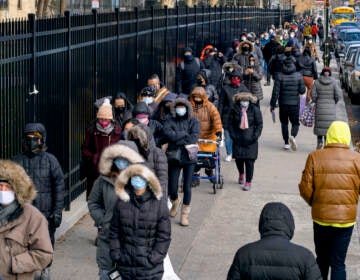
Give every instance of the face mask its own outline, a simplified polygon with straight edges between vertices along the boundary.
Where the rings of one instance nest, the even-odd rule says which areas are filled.
[[[251,49],[248,47],[242,47],[242,51],[245,52],[247,52]]]
[[[186,108],[179,107],[181,108],[176,108],[175,110],[177,115],[182,116],[184,116],[186,113]]]
[[[115,110],[115,114],[118,115],[122,114],[125,110],[125,107],[115,107],[114,110]]]
[[[242,107],[248,107],[249,105],[249,101],[241,101],[240,103]]]
[[[194,102],[197,104],[202,104],[203,102],[203,100],[199,99],[201,100],[194,99]]]
[[[144,189],[147,185],[147,181],[142,178],[143,177],[137,176],[133,176],[131,179],[131,185],[132,185],[134,189],[139,190]]]
[[[280,40],[283,40],[283,37],[281,35]]]
[[[197,78],[197,85],[201,85],[200,86],[203,84],[203,80],[201,78]]]
[[[290,57],[291,56],[291,52],[286,52],[284,53],[286,57]]]
[[[234,86],[238,87],[239,86],[241,82],[239,78],[232,78],[231,80],[231,84]]]
[[[99,120],[98,122],[101,126],[102,128],[106,128],[110,123],[112,121],[108,120]]]
[[[269,37],[267,36],[263,37],[267,40]]]
[[[291,33],[290,36],[292,38],[296,37],[295,36],[295,34]]]
[[[193,59],[193,55],[185,55],[184,57],[185,61],[191,61]]]
[[[148,125],[149,121],[149,119],[147,118],[139,118],[138,120],[141,124]]]
[[[121,171],[127,168],[130,164],[131,163],[127,160],[123,158],[118,158],[114,160],[114,163],[117,168]]]
[[[15,195],[14,191],[0,191],[0,204],[3,205],[8,205],[12,203],[15,199]]]
[[[122,137],[125,141],[127,138],[127,136],[128,132],[124,130],[122,133]]]
[[[326,72],[323,73],[323,75],[327,77],[330,76],[330,73],[326,71]]]
[[[312,44],[312,40],[307,41],[311,44]]]
[[[241,37],[242,42],[243,41],[246,41],[246,37]]]
[[[143,97],[142,101],[146,103],[147,105],[152,104],[154,100],[153,97]]]
[[[169,114],[171,111],[170,106],[165,106],[164,108],[164,112],[165,114]]]
[[[39,149],[38,138],[36,138],[26,137],[25,142],[25,144],[28,150],[33,152]]]
[[[250,63],[251,66],[254,66],[255,64],[254,60],[253,62],[252,60]]]

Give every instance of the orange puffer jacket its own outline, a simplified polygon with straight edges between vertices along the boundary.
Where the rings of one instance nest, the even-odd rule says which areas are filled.
[[[193,116],[199,120],[200,126],[200,139],[216,140],[216,133],[222,131],[222,124],[220,115],[216,107],[212,103],[208,101],[207,95],[205,91],[202,87],[195,87],[191,93],[190,97],[190,101],[193,108]],[[199,146],[199,151],[206,152],[216,152],[216,144],[201,143],[200,141]],[[204,101],[200,106],[195,103],[194,98],[199,97]]]
[[[299,187],[300,193],[303,198],[312,208],[312,216],[313,220],[325,223],[351,223],[356,221],[357,209],[360,187],[360,154],[349,150],[349,146],[342,144],[332,143],[334,144],[327,144],[323,150],[317,150],[309,154]]]

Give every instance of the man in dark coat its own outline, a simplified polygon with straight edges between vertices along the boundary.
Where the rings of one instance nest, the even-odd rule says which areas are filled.
[[[222,66],[226,61],[226,59],[224,55],[215,48],[214,48],[209,51],[209,56],[205,57],[203,61],[204,64],[206,69],[209,69],[211,74],[208,78],[209,79],[208,83],[216,87],[218,86],[222,75]]]
[[[183,93],[189,96],[191,90],[196,83],[197,75],[201,69],[204,69],[205,67],[202,61],[198,58],[193,56],[193,52],[191,48],[185,48],[183,58],[185,59],[177,66],[176,75],[176,91],[178,94]]]
[[[303,247],[290,242],[294,234],[295,225],[293,215],[287,206],[278,202],[270,202],[265,205],[261,213],[259,223],[260,240],[246,245],[242,247],[237,251],[227,277],[228,280],[249,279],[255,280],[266,279],[318,280],[322,279],[321,274],[314,256],[311,251]]]
[[[270,42],[267,43],[263,49],[263,57],[268,66],[271,58],[272,56],[276,54],[276,49],[277,51],[278,46],[280,46],[280,43],[276,41],[276,37],[273,35],[271,35],[270,38]],[[268,68],[267,81],[265,84],[265,86],[269,86],[270,84],[269,66]]]
[[[304,94],[306,91],[302,75],[298,72],[296,72],[295,59],[291,56],[287,56],[284,60],[282,73],[280,73],[275,81],[270,104],[270,111],[274,112],[277,100],[279,104],[279,111],[282,133],[283,139],[285,144],[284,149],[289,151],[291,143],[291,149],[295,151],[298,148],[295,140],[299,130],[299,109],[300,99],[299,94]],[[288,125],[289,119],[292,125],[290,138],[289,136]]]

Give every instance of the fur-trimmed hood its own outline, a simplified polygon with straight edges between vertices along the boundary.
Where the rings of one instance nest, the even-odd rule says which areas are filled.
[[[193,110],[190,102],[187,100],[183,98],[177,98],[171,103],[170,108],[171,113],[172,117],[176,118],[176,112],[175,110],[176,106],[180,105],[180,104],[185,106],[187,109],[187,117],[189,118],[193,116]]]
[[[109,176],[110,175],[113,164],[114,159],[121,157],[126,159],[131,163],[143,163],[144,161],[143,157],[132,148],[131,149],[130,145],[125,144],[125,140],[124,142],[123,140],[121,144],[115,144],[111,145],[104,149],[104,150],[101,155],[99,163],[99,173],[105,176]],[[136,146],[134,142],[135,147],[136,149]],[[130,142],[132,141],[127,141]]]
[[[11,186],[14,190],[17,199],[20,205],[24,205],[26,203],[31,203],[35,199],[36,195],[36,191],[33,183],[31,179],[27,174],[23,168],[23,167],[12,161],[8,160],[0,160],[0,178],[6,179]]]
[[[143,124],[139,124],[129,129],[127,137],[130,141],[134,141],[136,139],[138,140],[138,144],[145,150],[149,150],[151,137],[153,137],[149,131],[148,132],[148,127],[144,126]]]
[[[128,193],[125,188],[128,184],[130,180],[133,176],[139,176],[146,180],[149,188],[155,196],[157,200],[160,200],[163,194],[161,186],[159,181],[154,173],[150,169],[143,165],[139,164],[135,164],[130,166],[120,173],[116,179],[115,184],[115,191],[120,199],[126,202],[130,200],[130,197]]]
[[[256,103],[257,101],[257,97],[250,93],[246,92],[241,92],[243,93],[238,93],[234,95],[233,100],[235,104],[241,101],[248,101],[252,103]]]
[[[239,44],[238,49],[238,53],[242,53],[242,48],[244,44],[250,45],[249,46],[249,53],[253,52],[254,50],[253,44],[250,41],[246,40],[244,41],[243,41]]]
[[[189,98],[192,106],[195,107],[196,104],[195,103],[194,98],[196,97],[200,97],[203,101],[203,106],[204,104],[205,106],[208,101],[208,97],[206,92],[204,88],[202,87],[195,87],[192,91]]]

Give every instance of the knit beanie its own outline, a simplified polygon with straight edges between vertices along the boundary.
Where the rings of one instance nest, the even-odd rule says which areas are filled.
[[[113,118],[113,114],[112,107],[110,103],[110,100],[106,98],[103,103],[100,107],[97,113],[97,119],[108,119],[112,120]]]

